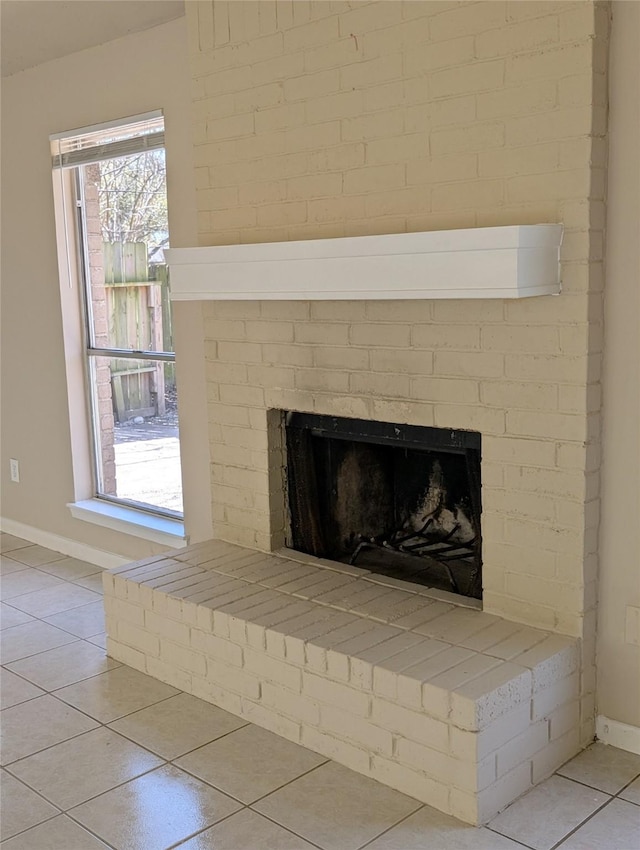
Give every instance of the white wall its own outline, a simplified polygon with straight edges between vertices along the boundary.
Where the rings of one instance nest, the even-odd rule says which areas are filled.
[[[608,186],[607,253],[605,303],[604,420],[600,582],[598,628],[598,714],[616,721],[640,727],[640,103],[640,3],[614,2],[610,63],[610,140]],[[636,737],[640,745],[640,729]]]
[[[196,244],[196,218],[193,181],[188,57],[185,18],[47,63],[2,80],[2,430],[0,480],[2,488],[1,516],[84,544],[132,558],[159,548],[150,543],[73,519],[65,505],[74,499],[72,454],[53,201],[49,134],[162,108],[165,112],[170,230],[173,246]],[[199,309],[189,304],[175,311],[182,438],[187,531],[197,540],[211,535],[205,388]],[[21,483],[9,482],[9,456],[20,460]],[[84,391],[80,385],[71,391],[72,405]]]

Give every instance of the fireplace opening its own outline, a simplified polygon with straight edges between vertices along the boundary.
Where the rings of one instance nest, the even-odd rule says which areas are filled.
[[[475,598],[482,598],[480,436],[477,432],[423,427],[291,412],[285,415],[290,548],[312,555],[348,563],[373,572]]]

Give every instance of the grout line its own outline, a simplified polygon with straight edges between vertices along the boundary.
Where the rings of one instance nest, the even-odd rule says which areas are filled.
[[[266,798],[292,784],[305,776],[310,774],[329,763],[331,759],[325,759],[324,761],[310,769],[302,773],[293,779],[289,780],[271,791],[259,797],[248,804],[246,804],[249,808],[266,799]],[[260,812],[258,813],[262,814],[264,813]]]
[[[11,557],[5,553],[0,553],[0,556],[5,562],[10,561],[10,566],[14,565],[19,568],[10,569],[6,572],[3,571],[0,575],[5,578],[23,571],[26,569],[31,569],[26,565],[25,565]]]
[[[0,636],[4,632],[8,632],[12,629],[16,628],[19,626],[27,625],[31,622],[38,621],[40,620],[32,615],[29,615],[12,605],[11,605],[10,601],[5,601],[0,597],[0,602],[5,606],[15,611],[13,612],[19,613],[30,618],[26,622],[17,624],[12,626],[8,626],[0,630]]]
[[[184,753],[176,756],[172,758],[168,758],[152,750],[149,745],[143,745],[123,732],[112,728],[112,724],[124,718],[118,718],[118,720],[111,721],[107,724],[104,724],[106,729],[107,728],[134,744],[146,750],[156,756],[165,760],[168,764],[172,764],[177,768],[193,776],[201,781],[206,781],[187,770],[180,765],[174,764],[177,760],[185,757],[210,744],[217,742],[250,724],[249,722],[248,722],[237,728],[212,739],[208,740],[203,743]],[[178,696],[184,694],[192,696],[182,691],[174,696]],[[213,783],[206,783],[211,785]],[[206,704],[210,705],[212,704],[208,703]],[[126,715],[129,717],[132,715]]]
[[[5,599],[0,597],[0,602],[20,613],[31,618],[31,621],[41,622],[67,632],[73,634],[64,628],[48,622],[47,618],[68,614],[68,613],[97,603],[104,600],[103,593],[78,585],[71,581],[61,580],[65,584],[80,588],[94,594],[97,598],[90,601],[82,603],[60,611],[39,615],[25,611],[17,606],[14,601],[32,593],[42,592],[54,589],[57,585],[52,588],[41,588],[40,590],[32,591]],[[28,625],[30,621],[26,623],[18,624],[18,626],[11,626],[1,631],[7,631],[12,628],[16,628],[20,625]],[[82,636],[73,635],[77,637],[85,637]]]
[[[110,724],[143,710],[159,704],[179,695],[180,691],[175,694],[171,694],[142,707],[136,708],[131,711],[108,720],[100,720],[88,713],[85,709],[79,708],[74,704],[66,702],[62,697],[58,696],[58,692],[67,687],[73,687],[91,679],[113,672],[122,668],[133,670],[141,675],[148,675],[122,664],[121,663],[120,666],[88,678],[77,683],[59,688],[49,694],[65,705],[81,713],[103,726]]]
[[[23,566],[23,568],[37,570],[41,572],[47,572],[41,568],[56,563],[66,559],[69,556],[65,556],[60,553],[53,553],[56,554],[61,554],[62,557],[52,560],[42,562],[36,565],[23,562],[16,557],[12,557],[7,553],[3,552],[1,554],[13,561]],[[17,552],[29,547],[23,547],[18,550],[11,550]],[[14,570],[14,572],[18,572],[22,570]]]
[[[114,665],[108,669],[93,673],[75,681],[62,685],[57,686],[51,689],[28,678],[23,674],[12,669],[7,665],[2,665],[2,668],[30,684],[43,690],[45,694],[53,695],[55,691],[74,685],[119,668],[126,665],[105,655],[105,659]],[[100,649],[96,644],[92,644],[89,640],[80,638],[76,641],[61,645],[34,655],[30,656],[10,662],[9,664],[19,663],[28,658],[34,658],[38,655],[67,647],[71,647],[78,643],[85,643]],[[24,700],[23,703],[28,701],[39,697],[33,697],[28,700]]]
[[[64,810],[58,805],[54,803],[46,797],[41,792],[34,788],[18,776],[12,773],[8,767],[3,766],[2,770],[3,770],[12,778],[25,786],[35,793],[39,797],[58,810],[56,814],[51,817],[55,817],[59,814],[64,813]],[[47,818],[48,821],[51,818]],[[34,826],[38,824],[33,824]]]
[[[8,532],[1,531],[0,534],[6,534],[12,536],[16,539],[21,540],[25,542],[25,546],[18,546],[8,550],[0,550],[0,554],[9,555],[9,552],[14,551],[12,552],[18,551],[21,549],[26,548],[31,545],[37,545],[27,541],[23,538],[20,538],[16,535],[12,535]]]
[[[235,796],[229,791],[224,789],[210,781],[203,778],[187,768],[174,762],[179,759],[196,751],[199,747],[182,756],[178,756],[169,762],[178,769],[229,797],[246,808],[250,808],[267,797],[279,791],[301,778],[330,762],[330,759],[326,759],[319,764],[257,798],[248,803]],[[223,735],[208,743],[215,743],[247,726],[255,725],[248,722],[244,726]],[[208,746],[207,743],[201,746]],[[262,814],[262,812],[256,812]]]
[[[1,552],[0,556],[7,565],[7,573],[3,570],[0,574],[4,579],[10,576],[29,569],[37,569],[18,561],[15,557],[11,557],[10,553]]]
[[[413,815],[421,811],[422,809],[429,808],[426,804],[421,804],[417,809],[403,817],[396,823],[395,823],[371,839],[365,842],[365,844],[359,846],[358,850],[362,850],[373,843],[392,830],[403,823]]]
[[[640,808],[640,803],[635,803],[634,801],[626,799],[626,798],[619,797],[615,797],[614,800],[619,800],[623,803],[627,803],[636,807]]]
[[[20,657],[7,662],[4,662],[2,666],[9,670],[8,665],[31,658],[33,658],[43,653],[62,646],[70,645],[77,642],[83,639],[73,636],[77,638],[64,644],[60,644],[57,646],[35,652],[31,654]],[[2,631],[9,631],[13,628],[17,628],[20,626],[10,627],[11,628]],[[21,624],[23,625],[29,625],[28,624]]]
[[[60,580],[72,583],[78,579],[82,579],[102,572],[101,568],[96,568],[95,572],[89,573],[83,576],[77,576],[76,579],[58,575],[45,569],[45,567],[61,563],[61,561],[53,561],[45,563],[33,568],[44,574],[51,576]],[[68,560],[65,558],[61,560]]]
[[[318,850],[325,850],[320,845],[286,827],[269,817],[261,813],[253,811],[248,806],[243,804],[243,808],[224,817],[194,834],[182,839],[177,843],[170,846],[167,850],[178,850],[188,841],[219,825],[244,811],[248,811],[270,822],[289,833],[293,836],[299,838]]]
[[[108,848],[111,850],[119,850],[116,846],[112,844],[104,838],[84,824],[75,817],[68,812],[64,812],[65,816],[67,817],[74,823],[86,831],[92,836],[103,843]]]
[[[250,721],[246,721],[242,718],[236,715],[231,715],[245,722],[241,725],[234,729],[208,741],[207,743],[188,751],[172,760],[172,762],[179,758],[183,758],[186,756],[191,754],[199,749],[203,746],[207,746],[208,744],[215,743],[249,726],[253,725]],[[222,711],[226,711],[218,706],[205,700],[200,700],[207,705],[212,706]],[[182,691],[180,692],[189,696],[194,696],[186,692]],[[200,699],[197,696],[193,698]]]
[[[42,825],[50,822],[54,819],[59,817],[65,814],[59,810],[58,812],[38,823],[33,824],[25,828],[14,834],[9,836],[5,836],[2,841],[3,845],[5,842],[24,834],[31,829],[33,829]],[[47,802],[51,805],[49,801]]]
[[[554,775],[578,785],[608,796],[607,800],[593,812],[569,832],[564,835],[560,841],[553,845],[549,850],[555,850],[571,835],[585,823],[609,804],[616,797],[602,790],[562,775],[556,772]],[[517,840],[510,835],[506,835],[490,825],[485,825],[486,828],[497,834],[503,835],[513,840]],[[519,842],[531,850],[536,850],[523,842]]]
[[[38,755],[47,751],[60,744],[62,744],[80,737],[99,728],[99,726],[92,729],[85,730],[55,743],[44,747],[41,749],[21,756],[13,760],[2,765],[3,769],[10,771],[11,766],[32,756]]]
[[[43,693],[27,699],[21,701],[2,709],[3,711],[20,706],[25,705],[29,702],[33,701],[41,697],[49,694],[49,692],[45,691]],[[29,684],[33,684],[27,680],[23,680]],[[12,671],[6,671],[9,672],[14,672]]]
[[[29,658],[33,658],[44,653],[70,646],[80,642],[89,640],[86,638],[82,638],[75,635],[71,635],[76,639],[56,646],[49,647],[33,654],[14,659],[8,662],[4,662],[2,666],[11,672],[15,672],[8,666],[13,664],[18,663]],[[13,628],[18,628],[16,627],[10,627],[10,628],[2,631],[9,631]],[[45,622],[39,620],[37,622]],[[28,624],[21,624],[23,625],[29,625]],[[47,623],[46,625],[52,625]],[[64,632],[68,634],[72,633]]]
[[[583,787],[590,788],[588,789],[593,790],[612,798],[616,796],[616,795],[606,791],[604,791],[600,788],[581,781],[577,779],[572,778],[559,773],[555,773],[558,777],[574,783]]]
[[[97,598],[88,602],[84,602],[78,605],[73,605],[70,607],[63,610],[47,613],[40,616],[21,609],[14,605],[13,607],[25,614],[39,621],[47,623],[47,618],[57,617],[80,609],[89,605],[93,605],[102,600],[103,597],[93,591],[91,591],[86,588],[81,588],[71,582],[64,582],[66,584],[86,590],[91,593],[95,593]],[[49,588],[45,588],[44,591],[50,590]],[[67,632],[63,627],[58,627]],[[48,625],[53,625],[55,624],[48,623]],[[14,597],[17,599],[22,597]],[[34,591],[38,592],[42,591]]]
[[[90,638],[99,636],[107,633],[103,631],[90,635],[86,636],[80,636],[70,631],[61,626],[51,623],[46,620],[41,620],[41,622],[58,629],[66,633],[74,636],[81,640],[90,640]],[[96,604],[94,602],[87,604]],[[77,609],[68,609],[71,610],[79,610]],[[58,616],[56,615],[49,615],[52,616]],[[66,611],[61,613],[67,613]]]
[[[26,683],[39,688],[45,692],[43,693],[49,693],[48,689],[46,689],[25,677],[24,674],[16,672],[9,667],[9,663],[10,664],[18,663],[24,659],[16,659],[16,661],[9,662],[8,664],[4,664],[0,665],[1,669],[14,675],[21,679]],[[29,701],[38,697],[33,697],[28,700],[24,700],[23,702]],[[8,708],[14,706],[7,706]],[[44,651],[50,651],[49,649]],[[16,703],[17,705],[22,703]]]
[[[168,762],[163,759],[163,763],[120,782],[96,794],[91,797],[74,804],[67,809],[63,810],[65,814],[68,814],[75,809],[100,798],[126,785],[167,766]]]
[[[279,827],[291,833],[295,836],[305,841],[315,847],[317,847],[321,850],[325,850],[322,846],[298,833],[288,827],[277,821],[272,817],[265,813],[252,809],[251,806],[247,806],[248,810],[264,818]]]
[[[165,850],[175,850],[194,838],[201,835],[208,830],[224,822],[234,816],[246,810],[246,806],[242,806],[244,807],[221,818],[213,823],[206,826],[202,829],[182,839],[176,843],[171,845]]]
[[[575,833],[583,826],[592,819],[611,803],[614,797],[610,797],[605,803],[600,806],[586,818],[575,827],[562,837],[562,839],[552,846],[549,850],[556,850],[561,847],[567,839]]]
[[[640,779],[640,772],[638,775],[633,777],[629,782],[614,795],[615,797],[619,797],[620,794],[633,784],[636,780]],[[626,802],[633,802],[631,801],[623,800]]]
[[[509,839],[520,845],[528,850],[537,850],[521,840],[513,838],[513,836],[504,834],[500,832],[496,829],[485,823],[484,828],[492,832],[493,833]],[[522,797],[518,799],[524,799]]]
[[[52,697],[66,707],[79,712],[98,725],[92,729],[85,730],[55,743],[47,746],[41,749],[20,757],[11,761],[6,764],[1,766],[6,768],[9,765],[14,764],[18,761],[43,752],[56,746],[79,737],[100,727],[109,728],[106,724],[115,722],[136,712],[143,709],[138,709],[125,715],[113,719],[106,722],[101,721],[87,713],[87,712],[71,704],[64,701],[64,700],[57,696],[55,692],[48,692],[29,701],[33,701],[47,695]],[[156,705],[178,695],[179,694],[173,694],[168,697],[163,698],[154,703],[149,706],[144,707],[151,707],[151,705]],[[156,755],[156,754],[149,751],[152,755]],[[115,730],[110,729],[110,731],[115,732]],[[105,674],[96,674],[100,676]],[[115,670],[120,668],[112,668]],[[63,687],[71,687],[71,685]],[[98,678],[97,677],[89,677],[91,678]],[[105,672],[112,672],[111,670]],[[166,762],[168,760],[162,759]],[[81,680],[83,681],[89,681],[88,680]],[[127,669],[133,669],[132,667]],[[145,673],[140,675],[146,675]],[[81,683],[75,683],[80,685]],[[23,703],[17,704],[22,705]],[[57,690],[63,689],[61,688]]]

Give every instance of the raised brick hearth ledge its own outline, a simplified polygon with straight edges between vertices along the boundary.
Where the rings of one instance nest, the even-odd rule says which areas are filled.
[[[470,823],[484,822],[579,751],[578,641],[514,623],[469,607],[456,606],[442,594],[334,562],[318,560],[289,551],[267,554],[219,541],[210,541],[127,565],[104,573],[108,655]]]

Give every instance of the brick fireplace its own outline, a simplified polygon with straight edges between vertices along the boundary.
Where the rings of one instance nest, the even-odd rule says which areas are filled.
[[[215,541],[122,569],[107,585],[110,654],[466,820],[482,822],[566,760],[593,737],[594,585],[591,546],[595,546],[597,473],[591,469],[591,416],[579,407],[590,398],[589,358],[576,354],[575,310],[587,305],[581,297],[469,298],[348,299],[343,291],[341,299],[292,300],[204,300]],[[383,428],[424,427],[478,435],[482,510],[482,602],[407,582],[355,566],[297,553],[291,548],[285,413],[328,416],[343,424],[359,419]],[[229,251],[195,249],[172,253],[174,297],[189,297],[185,278],[207,279],[209,259]],[[181,273],[179,265],[195,256],[197,269]],[[254,256],[247,265],[250,275],[261,276]]]
[[[605,199],[608,5],[599,2],[377,3],[278,2],[272,5],[215,1],[187,5],[192,73],[194,154],[200,248],[188,249],[196,266],[215,249],[216,273],[199,268],[188,296],[199,303],[204,339],[214,541],[117,573],[107,588],[109,651],[117,657],[468,821],[483,821],[590,741],[594,731],[594,674],[600,455],[600,380]],[[283,411],[410,426],[477,432],[481,441],[483,604],[425,589],[283,548],[289,540]],[[337,260],[298,275],[305,256],[322,257],[325,244],[340,239],[417,239],[432,234],[439,254],[452,229],[463,228],[472,250],[481,232],[562,222],[562,285],[531,291],[525,266],[500,254],[500,274],[486,270],[486,249],[448,275],[433,261],[426,279],[404,263],[402,275],[390,275],[386,258],[366,253],[346,259],[367,268],[357,292],[343,289],[353,278]],[[516,276],[508,292],[497,282],[506,270]],[[249,261],[239,271],[236,250]]]

